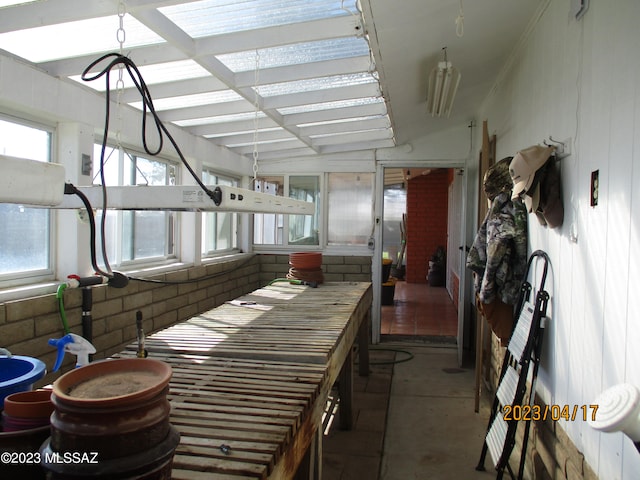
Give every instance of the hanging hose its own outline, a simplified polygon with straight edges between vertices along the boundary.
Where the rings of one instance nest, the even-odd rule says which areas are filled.
[[[63,294],[67,287],[67,283],[63,283],[58,286],[56,296],[58,303],[60,316],[65,334],[69,334],[70,332],[67,320],[65,311],[64,304]]]

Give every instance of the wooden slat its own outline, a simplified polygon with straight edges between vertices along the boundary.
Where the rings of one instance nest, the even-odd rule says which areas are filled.
[[[173,370],[168,398],[171,404],[170,421],[182,436],[174,458],[172,479],[209,480],[283,479],[292,477],[319,425],[330,390],[350,352],[359,329],[370,308],[372,292],[370,283],[327,283],[315,288],[279,283],[263,288],[149,336],[145,343],[149,356],[169,363]],[[118,357],[135,357],[137,345],[131,343]]]

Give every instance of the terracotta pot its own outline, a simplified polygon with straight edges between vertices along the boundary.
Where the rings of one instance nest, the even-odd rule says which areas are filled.
[[[68,452],[97,454],[98,463],[79,470],[59,465],[55,462],[44,466],[55,479],[96,477],[107,478],[170,478],[171,464],[174,452],[179,440],[179,435],[169,422],[170,405],[167,398],[168,386],[171,375],[171,367],[166,363],[151,359],[118,359],[92,363],[69,372],[54,382],[51,400],[55,408],[51,418],[51,437],[41,448],[42,452],[63,455]]]
[[[321,268],[322,262],[322,252],[294,252],[289,255],[289,262],[291,266],[297,269],[308,270],[312,270]]]
[[[47,480],[79,480],[83,479],[126,480],[169,480],[171,476],[174,452],[180,440],[180,436],[176,429],[172,426],[164,440],[144,451],[129,456],[110,459],[96,459],[98,463],[66,463],[46,460],[56,458],[55,451],[51,449],[50,439],[46,440],[40,450],[43,459],[43,465],[47,471]]]
[[[50,416],[54,409],[51,399],[52,390],[44,389],[14,393],[5,398],[4,410],[5,414],[11,415],[12,417],[29,418],[41,418]]]
[[[150,399],[166,388],[173,372],[167,363],[151,359],[115,359],[91,363],[83,367],[72,370],[58,378],[53,385],[54,396],[58,401],[68,405],[75,405],[82,408],[90,408],[94,406],[99,408],[116,407]]]
[[[49,426],[50,420],[50,416],[53,410],[53,405],[50,399],[51,395],[51,390],[38,390],[14,393],[5,398],[4,409],[2,413],[2,423],[3,431],[7,432],[25,430],[45,426]]]

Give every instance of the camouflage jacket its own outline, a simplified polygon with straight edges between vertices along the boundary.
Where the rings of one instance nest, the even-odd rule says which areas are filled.
[[[467,267],[476,273],[474,280],[475,290],[480,300],[484,303],[491,303],[497,295],[504,303],[513,305],[517,302],[522,281],[526,271],[527,257],[527,213],[526,206],[519,200],[511,201],[511,192],[501,192],[493,200],[490,208],[477,234],[467,257]]]

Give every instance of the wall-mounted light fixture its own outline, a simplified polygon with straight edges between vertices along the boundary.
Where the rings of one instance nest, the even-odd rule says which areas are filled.
[[[206,187],[217,197],[215,201],[197,185],[154,185],[150,186],[107,186],[109,201],[107,208],[121,210],[144,210],[234,212],[312,215],[316,212],[314,203],[226,185],[211,185]],[[64,209],[81,209],[86,207],[77,195],[66,195],[65,170],[62,165],[0,155],[0,166],[3,173],[11,171],[11,174],[0,175],[0,203],[15,203],[23,205]],[[102,186],[81,186],[76,189],[82,193],[94,208],[102,208],[103,200]]]
[[[444,116],[449,117],[453,103],[461,77],[460,73],[447,59],[447,47],[443,47],[444,58],[431,72],[429,76],[427,95],[427,111],[433,116]]]

